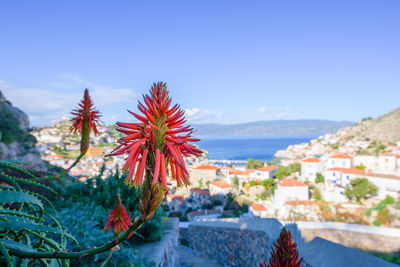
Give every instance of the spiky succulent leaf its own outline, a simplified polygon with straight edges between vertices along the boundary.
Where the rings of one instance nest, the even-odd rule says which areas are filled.
[[[34,204],[42,208],[43,208],[43,205],[41,201],[36,197],[28,193],[19,191],[7,190],[0,190],[0,204],[15,203],[29,203]]]

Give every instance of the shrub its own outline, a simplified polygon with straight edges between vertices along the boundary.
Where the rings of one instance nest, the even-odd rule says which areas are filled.
[[[93,203],[97,207],[101,207],[108,211],[112,209],[115,203],[115,196],[120,193],[124,205],[133,218],[140,215],[138,208],[138,205],[140,196],[139,191],[125,184],[125,175],[120,176],[117,171],[115,174],[105,179],[100,179],[101,175],[95,178],[92,178],[82,183],[71,184],[71,185],[64,187],[60,187],[61,194],[66,199],[57,201],[56,205],[62,209],[74,207],[74,203],[80,203],[82,209],[89,208],[86,203]],[[159,240],[161,236],[163,224],[162,221],[163,209],[159,208],[152,219],[144,224],[137,232],[143,236],[145,241],[152,241]],[[101,213],[99,210],[98,220],[96,220],[100,227],[104,227],[104,223],[106,218],[106,214],[104,214],[105,217],[100,221]]]
[[[317,187],[315,187],[312,192],[312,194],[314,198],[314,199],[318,200],[318,201],[322,199],[322,197],[320,191]]]
[[[325,179],[323,175],[322,174],[317,172],[316,175],[316,177],[315,182],[318,183],[324,183]]]

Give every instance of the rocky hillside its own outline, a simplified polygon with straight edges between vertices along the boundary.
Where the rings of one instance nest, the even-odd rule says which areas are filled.
[[[341,138],[347,138],[356,137],[359,139],[374,141],[384,143],[394,143],[400,140],[400,108],[392,111],[375,119],[369,118],[364,119],[361,123],[357,124],[352,127],[347,131],[346,135]]]
[[[22,111],[11,104],[3,95],[0,90],[0,160],[15,160],[28,162],[31,168],[38,171],[45,171],[46,167],[34,145],[36,140],[30,133],[28,116]]]

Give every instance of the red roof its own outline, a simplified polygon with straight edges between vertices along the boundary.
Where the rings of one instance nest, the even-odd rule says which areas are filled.
[[[303,160],[302,161],[302,162],[313,163],[318,163],[319,161],[319,159],[315,157],[310,157],[312,158],[307,158]]]
[[[221,168],[213,165],[202,165],[200,166],[196,167],[193,169],[202,170],[218,170]]]
[[[268,210],[261,204],[257,203],[254,203],[250,204],[251,209],[255,211],[264,211]]]
[[[337,167],[328,169],[330,171],[337,171],[350,174],[364,174],[365,172],[359,169],[355,168],[342,168]]]
[[[339,158],[348,159],[352,159],[353,157],[347,153],[336,153],[330,157],[333,158]]]
[[[230,188],[234,187],[233,185],[226,183],[228,182],[222,181],[216,181],[214,182],[213,182],[210,184],[218,187],[221,188]]]
[[[274,166],[271,165],[267,166],[257,169],[258,171],[262,171],[269,172],[274,170],[277,169],[277,166]]]
[[[196,188],[191,188],[190,191],[195,193],[197,194],[204,195],[208,195],[210,194],[208,190],[204,189]]]
[[[253,172],[254,172],[254,169],[251,169],[243,171],[232,169],[229,172],[230,174],[235,175],[248,175]]]
[[[386,153],[382,153],[381,156],[391,156],[395,157],[398,155],[388,152],[384,152]]]
[[[292,178],[286,178],[288,179],[284,179],[279,182],[279,185],[282,186],[288,187],[295,186],[306,186],[308,185],[304,183]]]
[[[317,204],[316,201],[312,200],[289,200],[284,203],[287,205],[291,205],[295,206],[300,205],[315,205]]]
[[[181,202],[185,201],[184,200],[184,197],[181,195],[174,194],[166,196],[172,200],[176,199]]]

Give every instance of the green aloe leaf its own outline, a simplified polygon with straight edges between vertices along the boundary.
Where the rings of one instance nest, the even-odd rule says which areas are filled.
[[[0,209],[0,214],[13,215],[17,216],[24,217],[37,220],[44,221],[44,219],[27,213],[15,210],[4,209]]]
[[[7,248],[8,247],[20,250],[31,252],[37,252],[36,250],[31,247],[21,243],[6,239],[0,239],[0,242],[4,244]]]
[[[8,215],[3,217],[8,220],[8,222],[2,221],[0,221],[0,229],[4,229],[13,230],[17,231],[20,230],[28,229],[32,231],[44,232],[57,234],[64,235],[76,242],[77,242],[75,238],[68,233],[60,229],[55,228],[47,225],[39,224],[38,224],[31,220],[15,216],[12,216]]]
[[[13,203],[31,203],[39,206],[39,207],[43,208],[43,204],[42,203],[39,199],[32,195],[28,193],[24,192],[8,190],[0,190],[0,204]]]
[[[40,179],[25,169],[16,165],[10,163],[5,161],[0,161],[0,166],[1,168],[5,168],[19,172],[20,172],[36,180],[38,180]]]

